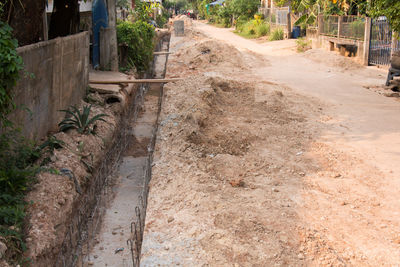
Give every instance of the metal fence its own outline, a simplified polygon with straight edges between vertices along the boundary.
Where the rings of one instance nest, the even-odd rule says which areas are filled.
[[[290,8],[288,7],[284,7],[280,8],[272,8],[274,9],[268,8],[261,8],[259,9],[259,13],[263,14],[265,19],[271,23],[274,24],[281,26],[284,26],[288,24],[288,15],[290,12]]]
[[[320,16],[318,17],[318,21],[319,33],[322,35],[333,36],[337,36],[338,34],[339,17],[337,16],[331,16],[323,17],[325,16]]]
[[[321,35],[331,36],[340,38],[344,38],[358,40],[363,40],[365,33],[365,18],[356,16],[324,16],[320,15],[318,18],[318,23],[319,31]]]
[[[339,37],[342,38],[356,39],[360,40],[364,40],[365,30],[365,18],[356,16],[341,16],[339,19],[340,24],[339,33]]]
[[[398,37],[394,35],[389,23],[386,17],[379,17],[379,18],[372,20],[371,29],[371,35],[369,57],[369,64],[374,65],[390,65],[391,55],[396,51],[400,51],[400,42]]]

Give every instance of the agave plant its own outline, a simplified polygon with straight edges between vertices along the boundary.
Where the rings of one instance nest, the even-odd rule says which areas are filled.
[[[89,134],[94,133],[95,123],[97,121],[106,121],[102,118],[108,116],[108,115],[102,113],[89,118],[92,105],[87,105],[83,107],[82,113],[77,107],[71,105],[70,109],[64,110],[59,110],[65,113],[70,116],[60,122],[59,125],[61,131],[65,131],[69,129],[76,129],[79,133],[84,134]]]

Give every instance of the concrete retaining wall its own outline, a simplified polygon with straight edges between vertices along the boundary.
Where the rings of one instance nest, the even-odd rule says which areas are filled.
[[[333,37],[326,36],[320,35],[312,31],[307,31],[307,39],[312,40],[312,47],[313,49],[317,48],[321,48],[330,51],[335,51],[339,52],[343,56],[350,57],[360,64],[365,64],[364,49],[364,41],[345,39],[341,39]]]
[[[21,47],[17,49],[18,54],[22,57],[25,67],[15,89],[15,101],[18,108],[9,118],[22,128],[23,133],[26,137],[38,140],[46,136],[49,131],[56,131],[58,128],[58,124],[63,118],[65,114],[58,110],[65,109],[71,105],[78,104],[84,96],[88,85],[89,63],[89,36],[88,32],[85,32],[77,34]]]

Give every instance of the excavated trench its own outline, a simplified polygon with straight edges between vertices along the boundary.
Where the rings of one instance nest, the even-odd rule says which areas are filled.
[[[56,266],[139,266],[141,243],[143,234],[148,192],[148,184],[151,178],[151,170],[152,158],[158,124],[158,117],[160,112],[163,93],[163,84],[142,84],[137,90],[135,95],[127,104],[129,108],[122,116],[121,125],[114,139],[113,144],[100,165],[95,172],[95,179],[86,194],[77,206],[75,214],[71,219],[69,230],[56,261]],[[168,54],[155,56],[152,66],[145,78],[165,78]],[[170,34],[163,36],[157,45],[155,51],[169,51]]]

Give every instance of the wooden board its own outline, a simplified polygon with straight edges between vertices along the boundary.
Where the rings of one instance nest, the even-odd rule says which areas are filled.
[[[163,83],[174,82],[182,80],[181,78],[171,78],[169,79],[145,79],[127,80],[102,80],[104,81],[98,80],[91,80],[90,79],[89,84],[114,84],[133,83]]]

